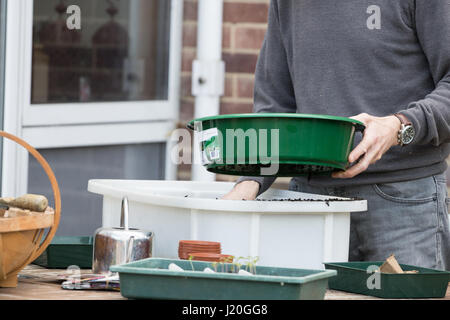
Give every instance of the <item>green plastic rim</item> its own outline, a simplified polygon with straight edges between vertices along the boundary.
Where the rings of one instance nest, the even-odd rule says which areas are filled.
[[[291,113],[247,113],[245,114],[231,114],[212,116],[205,117],[192,120],[187,124],[188,128],[194,130],[194,122],[200,122],[212,120],[231,119],[261,118],[286,118],[309,119],[317,119],[339,121],[343,121],[351,123],[355,125],[361,126],[363,129],[365,126],[363,123],[357,120],[345,117],[327,115],[313,114]]]
[[[267,154],[273,156],[272,148],[273,141],[267,147],[267,151],[263,148],[265,155],[260,153],[260,138],[267,142],[268,131],[261,133],[261,129],[277,131],[276,136],[280,139],[274,149],[277,154],[276,159],[271,158],[271,164],[278,164],[276,176],[295,176],[309,174],[328,175],[335,171],[344,170],[349,166],[348,157],[351,150],[356,132],[363,132],[365,128],[364,124],[354,119],[336,116],[312,114],[282,113],[250,113],[248,114],[232,114],[204,117],[190,121],[188,127],[199,132],[205,131],[206,135],[201,137],[202,163],[209,172],[232,175],[260,176],[268,174],[262,172]],[[240,130],[244,131],[243,139],[239,139],[240,148],[234,141],[230,146],[226,139],[217,139],[219,132],[223,135],[229,129]],[[246,138],[246,132],[250,129],[258,130]],[[258,139],[250,142],[252,137]],[[241,151],[243,142],[245,150]],[[233,134],[232,141],[236,138]]]

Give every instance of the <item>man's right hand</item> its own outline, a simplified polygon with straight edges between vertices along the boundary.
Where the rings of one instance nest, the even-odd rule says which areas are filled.
[[[227,200],[255,200],[258,194],[260,187],[259,183],[255,181],[243,181],[234,186],[234,187],[230,192],[225,195],[222,199]]]

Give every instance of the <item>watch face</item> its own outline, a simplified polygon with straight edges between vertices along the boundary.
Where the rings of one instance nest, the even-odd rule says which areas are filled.
[[[415,131],[413,127],[411,126],[407,126],[403,129],[402,134],[402,141],[404,145],[410,144],[413,140],[415,135]]]

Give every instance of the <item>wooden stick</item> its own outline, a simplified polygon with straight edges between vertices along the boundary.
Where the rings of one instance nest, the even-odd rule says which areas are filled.
[[[395,258],[395,257],[392,253],[392,255],[387,258],[387,259],[380,268],[380,271],[383,273],[403,273],[403,271],[402,269]]]
[[[22,209],[26,209],[31,211],[40,212],[44,212],[48,206],[48,200],[45,196],[32,194],[26,194],[22,196],[17,198],[0,198],[0,204],[6,205],[10,207],[16,207]]]

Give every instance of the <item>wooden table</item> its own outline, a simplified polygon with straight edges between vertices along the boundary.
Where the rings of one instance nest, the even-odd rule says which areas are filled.
[[[64,277],[67,277],[67,270],[46,269],[35,265],[29,265],[19,274],[19,284],[17,288],[0,288],[0,300],[121,300],[126,299],[121,296],[120,292],[110,291],[74,290],[65,290],[60,287]],[[325,296],[325,300],[375,300],[379,298],[355,294],[332,290],[328,290]],[[442,300],[450,300],[450,283],[446,297]],[[81,270],[81,274],[89,274],[92,270]]]
[[[52,269],[48,269],[34,265],[28,265],[19,275],[19,283],[17,288],[0,288],[0,300],[119,300],[124,299],[119,292],[113,291],[75,290],[66,290],[61,288],[61,284],[68,275],[67,270]],[[89,274],[92,270],[81,270],[81,274]]]

